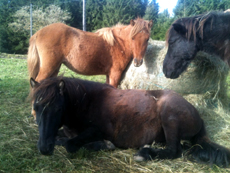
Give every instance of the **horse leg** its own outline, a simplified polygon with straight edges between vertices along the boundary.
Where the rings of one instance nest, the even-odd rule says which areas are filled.
[[[54,77],[58,75],[59,70],[61,66],[61,63],[58,64],[58,63],[54,66],[56,67],[41,67],[39,71],[37,78],[36,76],[36,81],[38,81],[38,82],[44,79],[46,79],[50,77]]]
[[[109,80],[109,75],[106,75],[106,83],[109,84],[110,83]]]
[[[62,57],[56,56],[50,53],[51,52],[47,53],[43,52],[41,56],[40,57],[40,65],[39,72],[35,80],[38,82],[39,82],[44,79],[51,77],[57,76],[62,63]]]
[[[151,160],[156,158],[163,159],[174,159],[180,157],[182,152],[181,146],[179,142],[177,141],[176,140],[174,145],[171,144],[164,149],[145,148],[142,148],[142,149],[138,151],[138,153],[134,155],[134,160],[139,161],[147,160]]]
[[[71,130],[66,126],[64,125],[62,129],[59,130],[55,140],[55,145],[58,145],[65,146],[66,143],[69,139],[77,136],[77,133],[75,131]]]
[[[61,62],[58,61],[54,62],[51,63],[50,61],[46,62],[43,62],[43,60],[41,65],[40,63],[40,67],[39,72],[35,80],[38,82],[39,82],[44,79],[51,77],[57,76],[61,65]],[[33,115],[34,119],[35,121],[36,119],[36,114],[33,107],[33,102],[35,101],[32,101],[32,106],[31,115]]]
[[[122,72],[118,71],[112,71],[109,76],[109,84],[115,87],[116,88],[117,88],[120,81],[121,76]]]
[[[68,140],[66,143],[66,148],[67,152],[73,153],[75,152],[79,149],[84,145],[92,142],[98,141],[102,141],[103,139],[103,134],[97,129],[99,128],[91,127],[87,129],[81,133],[77,136],[73,138]]]
[[[136,155],[135,153],[134,159],[137,161],[149,160],[157,158],[162,159],[174,159],[180,157],[182,152],[182,148],[181,147],[179,134],[178,125],[176,122],[170,121],[165,122],[167,123],[162,123],[163,129],[165,134],[166,142],[166,148],[164,149],[145,148],[142,148]]]
[[[114,150],[115,148],[114,144],[112,142],[105,140],[101,141],[98,141],[89,143],[84,145],[83,147],[87,149],[88,150],[96,151],[105,150]]]

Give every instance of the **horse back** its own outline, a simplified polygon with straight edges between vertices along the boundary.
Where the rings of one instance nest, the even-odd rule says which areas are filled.
[[[98,36],[98,34],[83,31],[66,25],[61,23],[56,23],[47,26],[40,30],[36,34],[36,45],[40,54],[40,58],[55,62],[64,63],[67,67],[76,72],[82,74],[87,75],[104,74],[108,74],[110,68],[112,63],[110,52],[110,48],[109,44],[104,41],[103,38]]]
[[[90,114],[92,119],[96,126],[100,127],[101,131],[105,132],[105,138],[111,141],[117,146],[123,148],[133,147],[136,148],[142,146],[146,144],[151,144],[161,130],[160,120],[156,112],[156,102],[146,91],[142,90],[121,90],[113,88],[107,88],[103,91],[98,93],[98,97],[93,102],[90,107],[91,111]]]

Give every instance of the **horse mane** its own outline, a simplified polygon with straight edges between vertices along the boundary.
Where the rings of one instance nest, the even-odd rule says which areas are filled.
[[[121,29],[127,27],[127,25],[124,25],[120,23],[116,24],[115,26],[103,28],[100,29],[95,32],[96,33],[100,36],[103,37],[103,38],[106,42],[112,46],[114,45],[115,40],[113,32],[114,29]],[[146,20],[140,18],[136,18],[138,19],[135,19],[135,24],[132,28],[130,32],[130,37],[131,39],[138,33],[145,28],[148,28],[148,24]]]
[[[226,16],[230,17],[228,13],[213,11],[205,14],[197,15],[197,16],[181,18],[176,20],[173,24],[179,24],[183,25],[186,29],[187,30],[186,34],[186,38],[189,40],[193,39],[196,42],[198,35],[203,41],[204,35],[204,28],[206,24],[209,24],[210,29],[212,29],[213,25],[218,18],[221,17]],[[173,34],[173,25],[171,25],[166,35],[166,42],[167,44],[169,39]]]
[[[148,28],[148,22],[145,20],[141,18],[137,18],[135,21],[134,19],[135,23],[135,24],[132,28],[130,33],[130,37],[131,39],[142,30],[145,28]]]
[[[32,90],[30,94],[30,98],[35,101],[39,101],[39,104],[48,103],[46,102],[51,102],[56,98],[59,93],[60,95],[60,89],[59,85],[61,81],[64,81],[64,85],[65,83],[63,94],[68,96],[68,101],[69,99],[70,104],[75,105],[81,103],[85,96],[86,92],[86,91],[83,85],[82,84],[82,80],[74,78],[69,78],[61,76],[57,76],[59,77],[50,78],[43,80]],[[34,99],[38,98],[37,99],[37,100]]]
[[[109,45],[113,46],[114,44],[114,39],[115,41],[114,36],[112,30],[112,28],[108,27],[104,28],[102,28],[96,31],[95,33],[99,33],[97,34],[102,37]]]

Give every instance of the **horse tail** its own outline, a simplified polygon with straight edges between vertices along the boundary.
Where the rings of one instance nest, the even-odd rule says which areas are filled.
[[[36,79],[37,76],[39,71],[40,65],[40,61],[39,56],[36,45],[36,34],[34,35],[30,38],[30,43],[28,53],[27,63],[28,67],[29,75],[30,78]]]
[[[199,162],[204,163],[208,163],[211,165],[216,164],[217,166],[224,167],[228,167],[230,159],[230,150],[211,141],[207,136],[203,120],[202,121],[202,127],[201,129],[191,141],[193,146],[191,148],[189,152],[190,156],[192,156],[191,160],[192,159],[194,159]]]

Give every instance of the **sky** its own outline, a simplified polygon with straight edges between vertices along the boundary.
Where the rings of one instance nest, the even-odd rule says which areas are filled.
[[[159,4],[159,12],[161,12],[165,9],[169,9],[168,10],[171,15],[173,14],[173,9],[176,5],[178,0],[159,0],[155,1]]]

